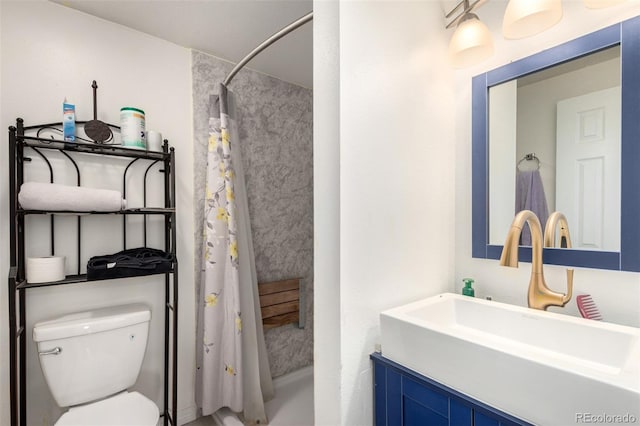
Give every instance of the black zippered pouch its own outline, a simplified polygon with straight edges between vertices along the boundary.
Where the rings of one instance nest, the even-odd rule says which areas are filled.
[[[99,280],[149,275],[170,272],[173,270],[174,255],[158,249],[142,248],[128,249],[111,255],[95,256],[89,259],[87,266],[87,280]]]

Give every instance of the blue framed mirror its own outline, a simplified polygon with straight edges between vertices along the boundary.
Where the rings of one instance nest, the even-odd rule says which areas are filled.
[[[523,161],[548,172],[542,180],[548,189],[548,212],[570,210],[571,214],[566,213],[574,244],[571,248],[544,248],[543,259],[548,264],[640,272],[640,17],[635,17],[474,77],[472,83],[472,256],[476,258],[499,259],[503,243],[516,210],[516,175]],[[583,147],[597,145],[592,141],[604,139],[606,133],[614,136],[613,151],[603,154],[590,152],[578,161],[573,153],[569,154],[563,140],[570,139]],[[590,98],[602,99],[605,92],[610,96],[610,110],[589,106]],[[588,94],[560,95],[564,91],[580,91],[566,82],[581,82]],[[518,257],[523,261],[531,262],[531,248],[521,244]],[[566,125],[564,118],[568,107],[573,121]],[[570,105],[585,106],[577,116]],[[543,99],[534,105],[526,93]],[[565,136],[566,129],[575,131],[578,136]],[[544,112],[535,112],[542,105],[548,105]],[[570,206],[566,203],[569,198],[578,200]],[[594,74],[584,74],[588,70],[601,70]],[[597,73],[608,69],[607,77]]]

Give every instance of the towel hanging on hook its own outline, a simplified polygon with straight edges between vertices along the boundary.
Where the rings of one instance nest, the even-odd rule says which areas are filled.
[[[535,160],[536,162],[536,170],[540,170],[540,162],[539,158],[534,154],[536,153],[530,153],[525,155],[522,159],[521,158],[517,164],[517,166],[518,170],[522,170],[520,168],[521,163],[525,161],[531,161]]]
[[[525,210],[530,210],[534,212],[539,219],[544,230],[545,225],[549,214],[544,188],[540,171],[540,160],[533,152],[524,156],[517,164],[516,182],[515,213]],[[528,226],[522,230],[520,244],[523,245],[531,245],[532,241],[531,234]],[[528,166],[524,169],[520,168],[523,161]],[[533,161],[535,161],[535,167],[533,167]]]

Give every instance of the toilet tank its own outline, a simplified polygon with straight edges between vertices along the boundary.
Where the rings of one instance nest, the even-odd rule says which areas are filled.
[[[63,408],[102,398],[126,389],[135,383],[142,365],[147,342],[149,323],[151,316],[150,308],[143,304],[132,304],[69,314],[50,320],[39,322],[33,327],[33,340],[37,343],[40,365],[49,388],[58,405]]]

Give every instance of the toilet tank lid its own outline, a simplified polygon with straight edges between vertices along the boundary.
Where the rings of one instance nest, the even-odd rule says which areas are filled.
[[[102,308],[88,311],[67,314],[53,319],[43,321],[36,323],[33,329],[33,341],[38,342],[60,339],[95,333],[124,327],[144,322],[150,321],[151,315],[150,308],[144,304],[139,303],[126,305]]]

